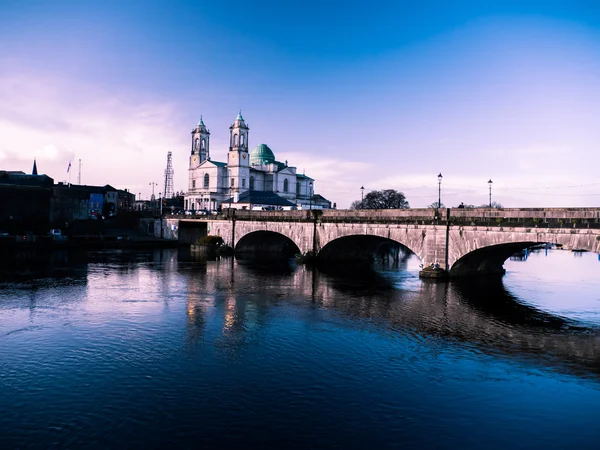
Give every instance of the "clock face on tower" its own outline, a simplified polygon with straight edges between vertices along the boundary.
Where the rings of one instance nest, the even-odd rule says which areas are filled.
[[[192,159],[192,160],[195,164],[197,161],[197,157],[194,156]]]

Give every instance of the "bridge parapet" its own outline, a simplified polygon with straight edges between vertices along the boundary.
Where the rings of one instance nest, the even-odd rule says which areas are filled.
[[[355,222],[361,223],[370,222],[397,223],[438,223],[445,222],[448,217],[451,223],[472,222],[486,223],[490,225],[506,222],[530,223],[600,223],[600,208],[503,208],[499,209],[481,208],[453,208],[438,210],[431,208],[414,208],[408,209],[329,210],[274,211],[226,210],[221,214],[214,216],[182,216],[182,220],[190,219],[215,220],[231,219],[257,221],[278,221],[301,222],[317,220],[324,223]]]

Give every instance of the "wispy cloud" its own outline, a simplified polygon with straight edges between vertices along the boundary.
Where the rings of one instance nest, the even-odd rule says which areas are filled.
[[[76,172],[77,159],[83,160],[82,184],[103,184],[108,183],[137,192],[147,193],[149,182],[154,181],[161,184],[163,173],[156,169],[165,167],[167,151],[173,150],[176,174],[175,189],[186,189],[187,171],[185,153],[176,154],[186,148],[185,135],[173,131],[179,122],[175,107],[167,102],[149,98],[142,98],[138,95],[108,92],[82,83],[75,83],[49,77],[45,78],[24,73],[16,75],[0,76],[0,165],[5,169],[29,171],[33,160],[37,158],[39,170],[60,181],[67,179],[66,168],[71,161]]]

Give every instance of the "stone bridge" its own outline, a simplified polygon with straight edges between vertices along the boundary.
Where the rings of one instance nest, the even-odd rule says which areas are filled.
[[[577,208],[493,209],[485,208],[465,209],[454,208],[450,209],[364,210],[258,211],[232,210],[218,216],[179,217],[171,216],[166,220],[172,229],[178,229],[178,239],[182,242],[193,243],[197,237],[207,234],[221,236],[236,252],[270,250],[285,250],[315,255],[322,260],[354,259],[365,253],[372,253],[383,244],[397,243],[415,253],[426,267],[436,263],[452,276],[503,272],[503,262],[518,251],[538,243],[553,243],[572,249],[600,252],[600,208]]]

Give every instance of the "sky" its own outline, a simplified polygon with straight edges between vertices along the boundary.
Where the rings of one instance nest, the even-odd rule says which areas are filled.
[[[81,159],[81,184],[110,184],[149,199],[154,181],[156,194],[163,189],[167,152],[172,151],[175,191],[186,191],[192,130],[201,116],[211,132],[211,159],[226,162],[229,128],[240,109],[250,128],[249,147],[266,142],[278,158],[315,179],[315,190],[343,209],[371,190],[392,189],[403,191],[412,207],[425,207],[438,200],[438,174],[442,172],[441,197],[446,206],[487,204],[492,179],[492,200],[506,207],[600,206],[600,2],[590,1],[362,1],[167,1],[72,1],[0,0],[0,169],[30,172],[35,157],[39,171],[59,181],[77,182]]]

